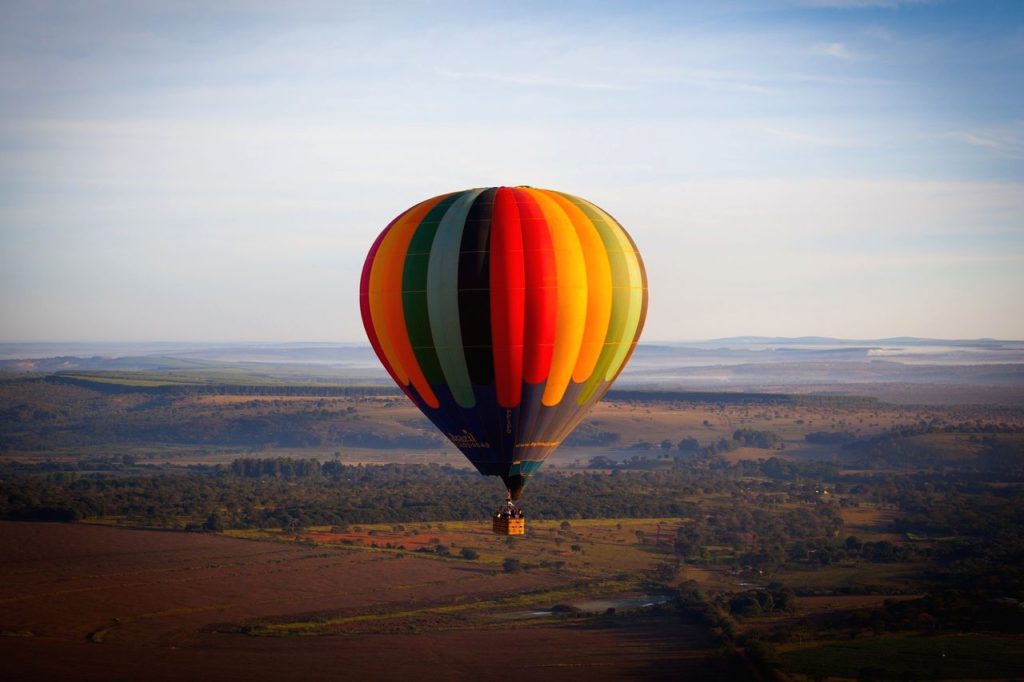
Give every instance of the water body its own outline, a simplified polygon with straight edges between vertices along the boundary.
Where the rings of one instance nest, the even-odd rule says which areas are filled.
[[[596,614],[605,613],[608,609],[623,610],[631,610],[647,608],[665,603],[670,599],[669,595],[660,594],[626,597],[617,597],[599,598],[567,603],[574,611],[548,609],[544,610],[520,611],[507,613],[495,614],[494,617],[501,620],[517,620],[549,617],[561,614],[575,612],[587,614]]]
[[[669,601],[669,595],[642,595],[636,597],[596,599],[580,602],[576,602],[571,605],[587,613],[603,613],[609,609],[624,610],[647,608]]]

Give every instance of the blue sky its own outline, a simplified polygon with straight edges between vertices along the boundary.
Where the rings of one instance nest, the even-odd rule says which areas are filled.
[[[470,3],[466,2],[4,2],[0,10],[0,340],[132,340],[361,341],[356,291],[361,263],[373,238],[393,216],[423,198],[467,187],[526,184],[584,195],[616,216],[638,242],[650,275],[651,305],[645,340],[700,339],[742,334],[1024,338],[1024,3],[1014,1],[772,0],[761,2]]]

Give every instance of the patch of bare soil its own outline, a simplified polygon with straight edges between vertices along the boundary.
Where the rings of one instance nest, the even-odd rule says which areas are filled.
[[[451,627],[450,616],[422,619],[429,609],[455,609],[458,605],[565,586],[573,577],[540,571],[506,574],[478,564],[403,554],[248,541],[210,535],[131,530],[87,525],[0,522],[0,654],[6,679],[71,680],[339,680],[477,679],[528,674],[531,680],[660,679],[737,679],[737,672],[716,656],[704,632],[671,619],[555,620],[495,627]],[[280,636],[251,636],[242,630],[246,623],[284,623],[348,617],[392,621],[394,627],[338,628],[338,634],[317,637],[286,631]]]

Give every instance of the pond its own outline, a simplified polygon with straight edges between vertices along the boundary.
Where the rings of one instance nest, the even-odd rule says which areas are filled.
[[[667,595],[639,595],[641,596],[597,599],[572,603],[571,606],[588,613],[604,613],[608,608],[626,610],[646,608],[667,602],[671,598]]]
[[[609,609],[622,610],[630,610],[646,608],[665,603],[670,600],[671,596],[664,594],[647,594],[638,596],[597,598],[571,602],[566,605],[560,605],[550,609],[512,612],[497,614],[493,617],[503,620],[513,620],[550,617],[554,615],[569,613],[597,614],[604,613]]]

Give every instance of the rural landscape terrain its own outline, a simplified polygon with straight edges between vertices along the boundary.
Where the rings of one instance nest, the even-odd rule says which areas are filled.
[[[0,396],[0,653],[11,679],[285,679],[404,679],[527,675],[533,679],[1019,679],[1024,672],[1024,343],[743,338],[702,344],[641,346],[627,373],[530,483],[523,498],[528,533],[515,539],[491,535],[488,516],[503,498],[500,480],[481,477],[385,377],[367,348],[310,344],[289,346],[1,347]]]
[[[1024,0],[764,0],[609,2],[0,0],[0,682],[605,682],[1024,681]]]

